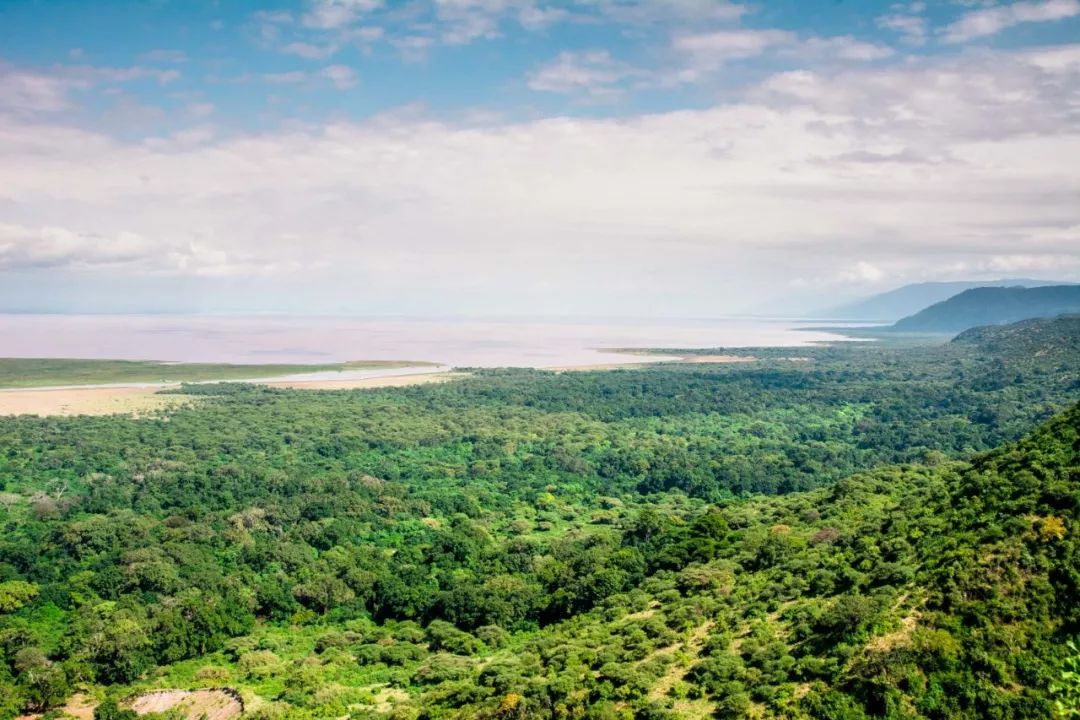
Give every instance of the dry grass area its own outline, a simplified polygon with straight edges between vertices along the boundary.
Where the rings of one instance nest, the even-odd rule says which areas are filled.
[[[82,693],[77,693],[70,698],[61,710],[61,717],[66,718],[75,718],[75,720],[93,720],[94,710],[98,703],[88,696]],[[14,720],[40,720],[41,715],[23,715],[18,717]]]
[[[738,363],[756,361],[758,358],[752,356],[712,354],[714,355],[685,355],[679,356],[657,355],[655,360],[648,362],[607,363],[569,366],[552,366],[543,369],[556,372],[592,371],[625,369],[639,369],[647,367],[657,362],[685,363],[689,364],[708,363]],[[649,355],[651,353],[618,351],[624,354]]]
[[[382,714],[390,714],[399,705],[409,700],[409,695],[404,690],[397,688],[392,688],[385,684],[379,684],[370,688],[373,694],[373,698],[370,704],[363,706],[367,709],[372,709],[376,712]]]
[[[352,389],[398,387],[423,384],[445,382],[467,376],[469,373],[440,372],[432,373],[378,377],[344,380],[327,379],[323,380],[273,381],[258,383],[272,387],[307,390],[337,390]]]
[[[16,415],[61,416],[122,414],[140,416],[171,408],[191,401],[190,397],[182,395],[165,395],[157,393],[158,388],[121,387],[117,388],[77,388],[22,390],[0,390],[0,415]]]
[[[693,630],[683,645],[677,645],[662,649],[656,652],[674,654],[680,650],[685,652],[685,660],[672,666],[657,682],[650,690],[648,697],[653,700],[659,700],[665,697],[677,683],[685,677],[691,667],[698,659],[707,636],[716,623],[710,620]],[[705,699],[688,699],[684,698],[675,701],[673,709],[680,718],[711,718],[715,708],[713,704]]]
[[[602,363],[597,364],[566,366],[553,366],[542,368],[546,370],[560,373],[565,372],[601,371],[623,369],[639,369],[647,366],[647,363]]]
[[[752,356],[732,355],[688,355],[681,358],[678,362],[695,364],[696,363],[738,363],[755,361],[758,358]]]

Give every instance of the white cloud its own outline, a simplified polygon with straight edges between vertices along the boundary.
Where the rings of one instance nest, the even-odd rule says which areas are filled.
[[[18,112],[53,112],[65,109],[69,106],[68,92],[73,88],[71,82],[61,78],[27,71],[7,70],[0,68],[0,109],[12,110]]]
[[[150,250],[147,243],[141,238],[131,233],[120,233],[112,237],[98,237],[82,235],[57,227],[28,228],[5,223],[0,225],[0,270],[22,270],[55,267],[91,267],[120,265],[134,262],[144,258]]]
[[[342,65],[332,65],[322,69],[319,74],[333,84],[336,89],[347,89],[352,87],[356,84],[357,80],[355,71],[350,67]]]
[[[390,43],[399,53],[404,60],[408,62],[418,62],[425,59],[429,50],[434,44],[434,40],[429,37],[418,35],[409,35],[407,36],[391,38]]]
[[[597,10],[610,19],[620,23],[631,25],[653,25],[657,23],[671,23],[693,25],[712,22],[736,22],[752,11],[751,5],[731,2],[724,0],[594,0],[580,4]]]
[[[335,29],[347,26],[355,22],[364,15],[382,7],[382,0],[313,0],[309,9],[301,18],[301,22],[305,27],[323,30]]]
[[[841,271],[838,274],[841,281],[847,283],[869,283],[871,284],[879,282],[886,277],[886,273],[882,270],[873,264],[865,261],[859,261],[852,266]]]
[[[338,51],[340,46],[335,43],[330,43],[319,45],[303,42],[291,42],[281,47],[281,53],[293,55],[307,59],[317,60],[326,59]]]
[[[768,30],[722,30],[713,32],[681,35],[675,38],[673,42],[674,48],[691,56],[701,65],[714,66],[733,59],[741,59],[759,56],[771,48],[795,43],[798,37],[791,32],[772,29]]]
[[[622,82],[636,74],[632,68],[613,59],[609,53],[602,51],[563,52],[556,58],[529,75],[528,85],[531,89],[546,92],[583,94],[597,100],[614,99],[623,93]]]
[[[916,14],[893,13],[878,17],[875,22],[879,27],[893,31],[899,34],[904,42],[913,45],[925,45],[928,33],[928,22],[926,18]]]
[[[166,70],[136,66],[123,68],[97,67],[83,65],[57,66],[47,69],[28,70],[0,64],[0,109],[25,114],[58,112],[69,109],[73,104],[72,97],[74,93],[102,86],[115,86],[142,79],[153,79],[163,86],[180,78],[180,73],[174,69]]]
[[[272,272],[326,262],[373,288],[467,286],[492,298],[542,280],[556,292],[597,299],[630,281],[676,298],[714,298],[718,311],[750,303],[795,277],[829,277],[833,283],[911,277],[934,269],[1025,260],[1030,267],[1080,256],[1080,173],[1079,66],[1072,46],[1032,53],[981,52],[896,66],[777,74],[743,102],[619,119],[571,118],[453,124],[410,115],[230,137],[207,136],[189,144],[136,142],[9,116],[0,121],[0,199],[7,223],[29,229],[62,224],[81,237],[118,238],[125,232],[144,239],[155,251],[130,261],[174,273]],[[116,248],[91,263],[86,243],[52,252],[88,268],[119,261]],[[25,240],[5,261],[27,265]],[[604,268],[600,276],[582,277],[567,269],[577,267]],[[312,281],[330,285],[328,270],[311,271]]]
[[[180,274],[208,277],[219,277],[239,275],[259,275],[278,269],[249,257],[237,257],[222,249],[210,247],[196,240],[172,244],[152,241],[136,233],[122,231],[108,235],[76,232],[66,228],[53,226],[28,227],[0,222],[0,272],[24,272],[40,270],[125,270],[143,273]]]
[[[991,36],[1016,25],[1025,23],[1055,21],[1080,15],[1080,0],[1044,0],[1040,1],[1023,1],[971,11],[943,29],[943,40],[948,43],[961,43],[980,38]]]
[[[888,47],[859,40],[852,36],[811,37],[803,38],[792,32],[773,29],[763,30],[739,29],[677,35],[672,43],[674,49],[688,58],[689,65],[678,74],[682,81],[695,81],[733,61],[750,59],[770,53],[777,53],[789,58],[804,60],[816,60],[865,62],[880,60],[892,56],[895,52]]]
[[[861,41],[851,36],[835,36],[831,37],[812,37],[802,41],[796,50],[796,54],[806,57],[820,57],[860,62],[866,62],[880,60],[893,56],[894,52],[891,48],[882,45]]]

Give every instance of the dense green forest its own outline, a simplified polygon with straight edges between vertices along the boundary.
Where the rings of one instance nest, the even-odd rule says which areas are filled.
[[[661,365],[596,373],[482,369],[448,384],[364,391],[288,391],[240,384],[186,387],[203,401],[156,417],[2,418],[0,429],[0,719],[26,712],[58,714],[77,691],[100,703],[98,718],[126,717],[123,700],[150,688],[235,688],[252,718],[667,718],[671,717],[898,718],[1044,718],[1074,710],[1078,691],[1067,673],[1080,665],[1068,643],[1080,632],[1080,317],[968,332],[947,345],[904,348],[857,344],[752,351],[755,363]]]

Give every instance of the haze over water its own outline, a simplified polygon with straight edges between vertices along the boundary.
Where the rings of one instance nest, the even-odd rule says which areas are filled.
[[[808,324],[788,320],[752,318],[684,319],[491,319],[140,315],[0,315],[0,356],[150,360],[193,362],[261,363],[332,363],[353,360],[402,360],[429,361],[456,367],[546,367],[641,361],[640,357],[601,351],[596,348],[688,348],[794,346],[844,338],[824,332],[799,330]]]

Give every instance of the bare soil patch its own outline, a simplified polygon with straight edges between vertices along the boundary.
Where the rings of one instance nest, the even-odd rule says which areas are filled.
[[[0,389],[0,415],[74,416],[79,415],[105,415],[116,414],[142,416],[177,407],[194,400],[191,396],[159,393],[164,389],[176,389],[179,385],[147,387],[69,387],[26,389]],[[398,387],[447,381],[463,377],[468,373],[442,372],[345,380],[289,381],[254,382],[273,387],[306,390],[338,390],[364,388]]]
[[[138,714],[159,713],[177,709],[184,713],[188,720],[229,720],[242,714],[244,708],[238,694],[228,689],[210,689],[193,691],[173,690],[150,691],[137,696],[131,703],[131,708]]]
[[[190,397],[179,395],[165,395],[157,393],[158,388],[114,387],[110,388],[68,388],[21,390],[0,390],[0,415],[23,415],[54,416],[132,414],[138,416],[178,406],[190,401]]]

